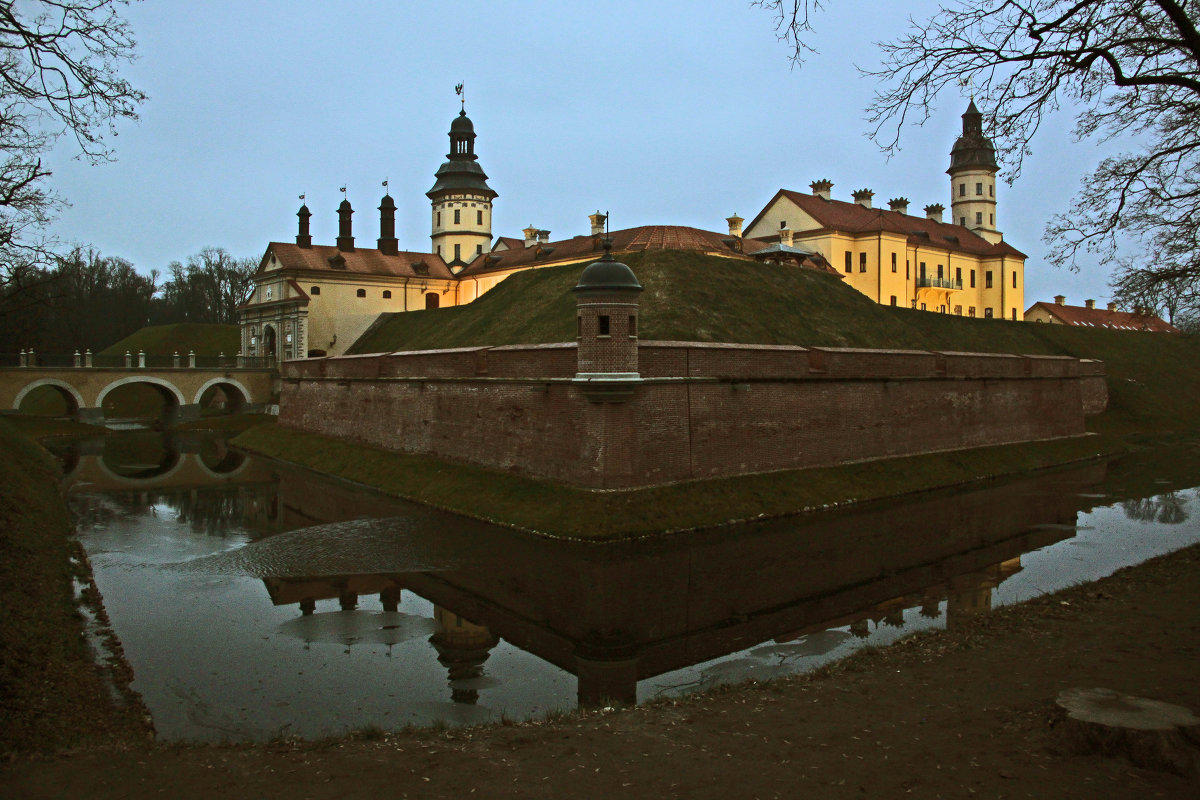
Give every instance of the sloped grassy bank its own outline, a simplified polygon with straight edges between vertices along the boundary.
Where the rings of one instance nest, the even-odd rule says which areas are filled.
[[[778,516],[959,484],[986,478],[1022,473],[1120,452],[1123,446],[1114,436],[1095,435],[1055,441],[990,447],[860,463],[828,468],[786,471],[700,481],[629,491],[591,491],[413,455],[402,454],[272,425],[252,427],[231,441],[237,446],[408,499],[486,521],[557,537],[601,541],[713,526],[752,519]]]
[[[95,615],[104,616],[84,552],[72,537],[74,526],[59,489],[60,474],[56,463],[45,450],[0,417],[0,610],[0,753],[48,751],[93,744],[135,741],[149,737],[150,729],[143,706],[127,692],[130,676],[119,658],[107,659],[98,667],[82,632],[83,616],[75,598],[75,583],[83,586],[82,599]]]

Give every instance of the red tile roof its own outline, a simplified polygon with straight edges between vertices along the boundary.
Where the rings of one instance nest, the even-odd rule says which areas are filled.
[[[811,216],[824,228],[849,233],[867,233],[883,231],[906,235],[910,244],[917,246],[927,246],[979,256],[997,256],[1004,255],[1026,258],[1025,254],[1005,242],[991,243],[964,227],[880,208],[867,208],[857,203],[825,199],[817,195],[781,189],[746,228],[750,230],[782,195]],[[804,231],[796,231],[797,236],[803,236]]]
[[[1036,302],[1025,312],[1026,316],[1035,309],[1040,309],[1067,325],[1076,326],[1145,331],[1179,333],[1178,329],[1153,314],[1141,314],[1129,312],[1065,305],[1054,303]]]
[[[270,242],[257,271],[262,273],[270,255],[274,254],[283,269],[297,269],[309,271],[345,272],[360,275],[369,274],[393,277],[412,277],[449,279],[453,277],[444,260],[433,254],[400,251],[397,255],[387,255],[374,248],[357,248],[352,251],[341,251],[335,246],[315,245],[306,248],[292,243]],[[339,255],[345,259],[345,269],[333,267],[329,260]],[[426,273],[418,272],[413,265],[423,265]]]
[[[476,259],[458,275],[466,277],[493,272],[582,259],[602,254],[602,236],[582,235],[571,238],[547,243],[541,247],[533,246],[487,253]],[[740,256],[722,240],[730,238],[725,234],[682,226],[655,225],[638,227],[611,232],[614,253],[648,250],[682,250]],[[752,253],[767,245],[755,239],[742,240],[745,254]]]

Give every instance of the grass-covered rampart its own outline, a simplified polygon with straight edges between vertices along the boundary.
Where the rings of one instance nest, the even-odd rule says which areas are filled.
[[[143,350],[147,355],[170,356],[178,351],[183,357],[193,350],[198,357],[213,357],[222,354],[232,357],[241,349],[240,328],[236,325],[205,324],[199,323],[176,323],[167,325],[149,326],[138,330],[102,351],[99,356],[123,356],[127,351],[135,354]]]

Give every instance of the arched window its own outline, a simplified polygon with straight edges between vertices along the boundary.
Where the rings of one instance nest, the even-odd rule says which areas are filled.
[[[425,295],[425,305],[426,309],[438,309],[440,298],[438,294],[433,292],[430,292]]]
[[[366,296],[366,290],[361,288],[359,289],[358,289],[356,294],[358,298],[365,298]]]
[[[310,289],[310,295],[316,296],[321,294],[321,288],[318,286],[311,286]]]
[[[393,293],[389,290],[384,290],[382,293],[382,297],[385,299],[391,299]]]

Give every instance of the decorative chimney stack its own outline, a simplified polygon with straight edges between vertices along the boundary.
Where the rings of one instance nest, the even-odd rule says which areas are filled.
[[[730,237],[738,238],[742,238],[742,225],[744,220],[735,213],[726,219],[728,224],[729,234]]]
[[[336,241],[336,245],[339,250],[346,251],[354,251],[354,239],[352,233],[352,223],[351,218],[353,211],[348,199],[344,199],[338,207],[339,225],[339,235]]]
[[[531,225],[524,229],[523,228],[524,240],[524,247],[532,247],[537,241],[538,229]]]
[[[630,398],[641,379],[638,370],[638,296],[643,289],[631,269],[626,265],[615,260],[611,253],[612,239],[606,237],[604,241],[604,256],[584,269],[573,291],[576,296],[577,320],[577,373],[574,379],[590,402],[622,402]]]
[[[889,207],[891,211],[902,214],[907,214],[908,210],[909,200],[904,197],[889,199]]]
[[[1086,299],[1085,302],[1085,307],[1088,309],[1095,309],[1095,299]]]
[[[925,206],[924,210],[926,214],[926,219],[938,222],[943,222],[943,213],[945,209],[943,205],[935,203]]]
[[[1054,300],[1057,305],[1064,306],[1066,298],[1064,295],[1055,295]]]
[[[382,254],[393,255],[398,255],[398,241],[395,235],[395,217],[396,207],[394,201],[389,194],[385,194],[378,209],[380,213],[380,236],[377,242],[378,249]]]
[[[872,208],[873,191],[865,188],[852,193],[853,198],[856,203],[866,208]]]
[[[812,181],[810,185],[813,195],[820,197],[826,200],[830,200],[833,183],[826,179]]]
[[[780,242],[781,245],[789,247],[793,246],[793,230],[786,228],[781,228],[779,232]]]
[[[589,215],[589,219],[591,228],[591,235],[596,236],[604,233],[605,224],[608,216],[598,211],[593,214]]]
[[[1107,310],[1110,312],[1115,312],[1118,310],[1116,302],[1109,302],[1107,305]]]
[[[537,230],[537,242],[541,244],[548,244],[550,240],[550,236],[551,232],[545,229]]]
[[[312,243],[312,238],[310,232],[310,222],[311,212],[304,203],[297,213],[299,221],[298,233],[296,237],[296,243],[299,247],[306,248],[310,248]]]

